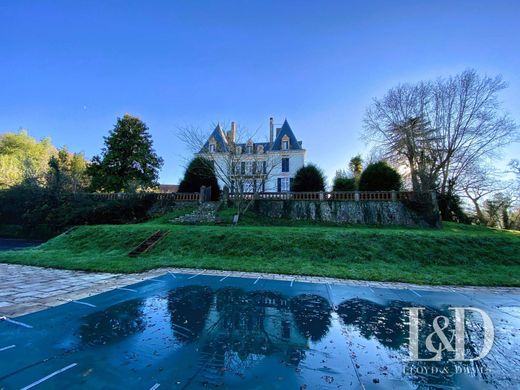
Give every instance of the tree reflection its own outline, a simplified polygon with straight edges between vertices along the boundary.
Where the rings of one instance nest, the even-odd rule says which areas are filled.
[[[362,336],[368,339],[374,337],[383,345],[394,350],[398,350],[404,343],[408,334],[408,328],[405,324],[406,320],[406,314],[403,310],[407,303],[393,301],[383,306],[365,299],[355,299],[345,301],[338,306],[337,312],[345,324],[356,326]]]
[[[145,326],[142,310],[143,301],[136,299],[123,302],[110,307],[108,309],[85,316],[85,320],[77,332],[77,336],[80,338],[82,343],[89,345],[102,345],[117,342],[129,336],[144,330]]]
[[[173,332],[178,339],[184,342],[189,342],[194,340],[201,334],[204,329],[205,324],[213,298],[213,294],[210,288],[206,286],[193,285],[178,288],[170,292],[168,296],[168,309],[170,313]]]
[[[291,299],[290,306],[294,319],[299,330],[304,336],[316,342],[322,339],[327,333],[331,324],[331,316],[332,308],[326,299],[318,295],[306,294],[304,295],[300,295]]]

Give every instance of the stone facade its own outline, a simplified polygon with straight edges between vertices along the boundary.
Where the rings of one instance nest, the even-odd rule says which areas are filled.
[[[231,192],[243,192],[247,193],[260,192],[289,192],[296,172],[304,166],[306,150],[302,147],[302,142],[297,139],[287,120],[279,128],[275,128],[274,120],[270,117],[269,132],[269,140],[265,142],[254,142],[251,138],[242,144],[236,140],[236,124],[232,121],[230,131],[225,131],[219,124],[213,131],[206,142],[197,155],[213,161],[220,173],[217,179],[221,188],[228,186]]]

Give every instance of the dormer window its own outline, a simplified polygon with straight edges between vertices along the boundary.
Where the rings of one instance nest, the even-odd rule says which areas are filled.
[[[253,147],[250,143],[248,146],[247,144],[247,153],[250,154],[253,152]]]
[[[262,152],[263,154],[263,147],[262,145],[258,145],[257,148],[257,153],[261,154]]]
[[[282,150],[289,150],[289,141],[287,140],[282,140]]]
[[[209,152],[213,153],[213,151],[214,153],[216,149],[216,145],[214,144],[209,144]]]

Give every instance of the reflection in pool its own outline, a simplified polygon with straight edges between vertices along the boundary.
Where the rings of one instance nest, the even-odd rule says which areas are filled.
[[[479,362],[449,363],[450,354],[441,362],[408,362],[409,325],[406,307],[419,306],[415,300],[399,300],[393,293],[386,299],[358,290],[334,286],[337,296],[321,285],[308,286],[302,283],[298,287],[275,281],[262,287],[243,282],[225,284],[213,279],[197,285],[186,278],[181,283],[178,279],[167,284],[149,283],[135,289],[136,295],[119,292],[98,295],[99,307],[90,309],[77,305],[71,305],[77,315],[67,314],[64,307],[48,310],[49,314],[63,309],[62,317],[70,316],[68,322],[60,319],[60,314],[51,316],[56,319],[45,338],[38,332],[30,342],[36,364],[18,355],[0,371],[0,384],[24,385],[26,378],[16,366],[22,366],[41,371],[41,376],[53,370],[40,362],[60,367],[67,366],[63,360],[80,364],[83,370],[62,375],[68,387],[102,388],[106,382],[117,384],[117,388],[149,388],[159,382],[163,387],[196,388],[356,388],[375,386],[382,388],[472,388],[485,386],[502,387],[516,383],[516,373],[506,377],[506,368],[519,361],[513,357],[509,362],[507,349],[517,350],[517,339],[498,337],[494,353]],[[444,315],[451,319],[452,311],[432,300],[430,306],[421,301],[423,308],[420,338],[421,356],[427,358],[432,354],[424,348],[426,337],[433,332],[432,323],[435,316]],[[472,330],[471,339],[466,343],[468,357],[480,348],[483,332],[478,319],[468,318],[466,326]],[[502,324],[514,329],[518,322],[508,322],[501,318]],[[13,336],[0,328],[0,336],[6,339]],[[51,321],[41,312],[41,324]]]

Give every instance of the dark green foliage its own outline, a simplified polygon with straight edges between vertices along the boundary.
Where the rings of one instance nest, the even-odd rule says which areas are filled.
[[[112,200],[98,199],[88,196],[82,196],[69,193],[57,193],[50,189],[24,183],[6,190],[0,191],[0,224],[5,225],[17,226],[17,231],[16,235],[20,237],[49,238],[62,232],[69,227],[76,225],[95,224],[116,224],[140,222],[146,219],[154,200],[151,196],[147,197],[121,200]]]
[[[295,192],[320,191],[325,191],[325,178],[322,170],[317,166],[312,164],[308,164],[298,170],[295,176],[291,187],[291,191]]]
[[[178,192],[199,192],[202,186],[211,186],[212,200],[218,200],[220,193],[217,179],[215,175],[213,166],[211,161],[201,157],[196,157],[191,161],[186,170],[183,178],[179,186]]]
[[[462,209],[462,202],[459,196],[450,192],[444,194],[438,194],[437,197],[439,209],[443,221],[456,222],[463,223],[467,224],[470,223],[470,219]]]
[[[402,182],[401,177],[397,171],[381,160],[380,162],[369,164],[360,176],[359,187],[359,191],[381,191],[400,190]]]
[[[151,136],[145,123],[138,118],[125,114],[122,118],[118,118],[114,128],[105,139],[105,145],[100,156],[94,157],[88,171],[92,178],[91,189],[95,191],[112,192],[131,192],[141,189],[156,187],[159,171],[163,164],[163,160],[155,153]]]
[[[47,188],[53,192],[58,196],[64,192],[77,192],[85,190],[90,180],[87,174],[87,162],[82,153],[69,153],[66,148],[59,149],[57,154],[51,157],[48,163],[49,169],[46,176],[46,182]]]
[[[333,191],[352,191],[356,190],[356,179],[354,178],[340,177],[336,177],[334,178],[333,187]]]

